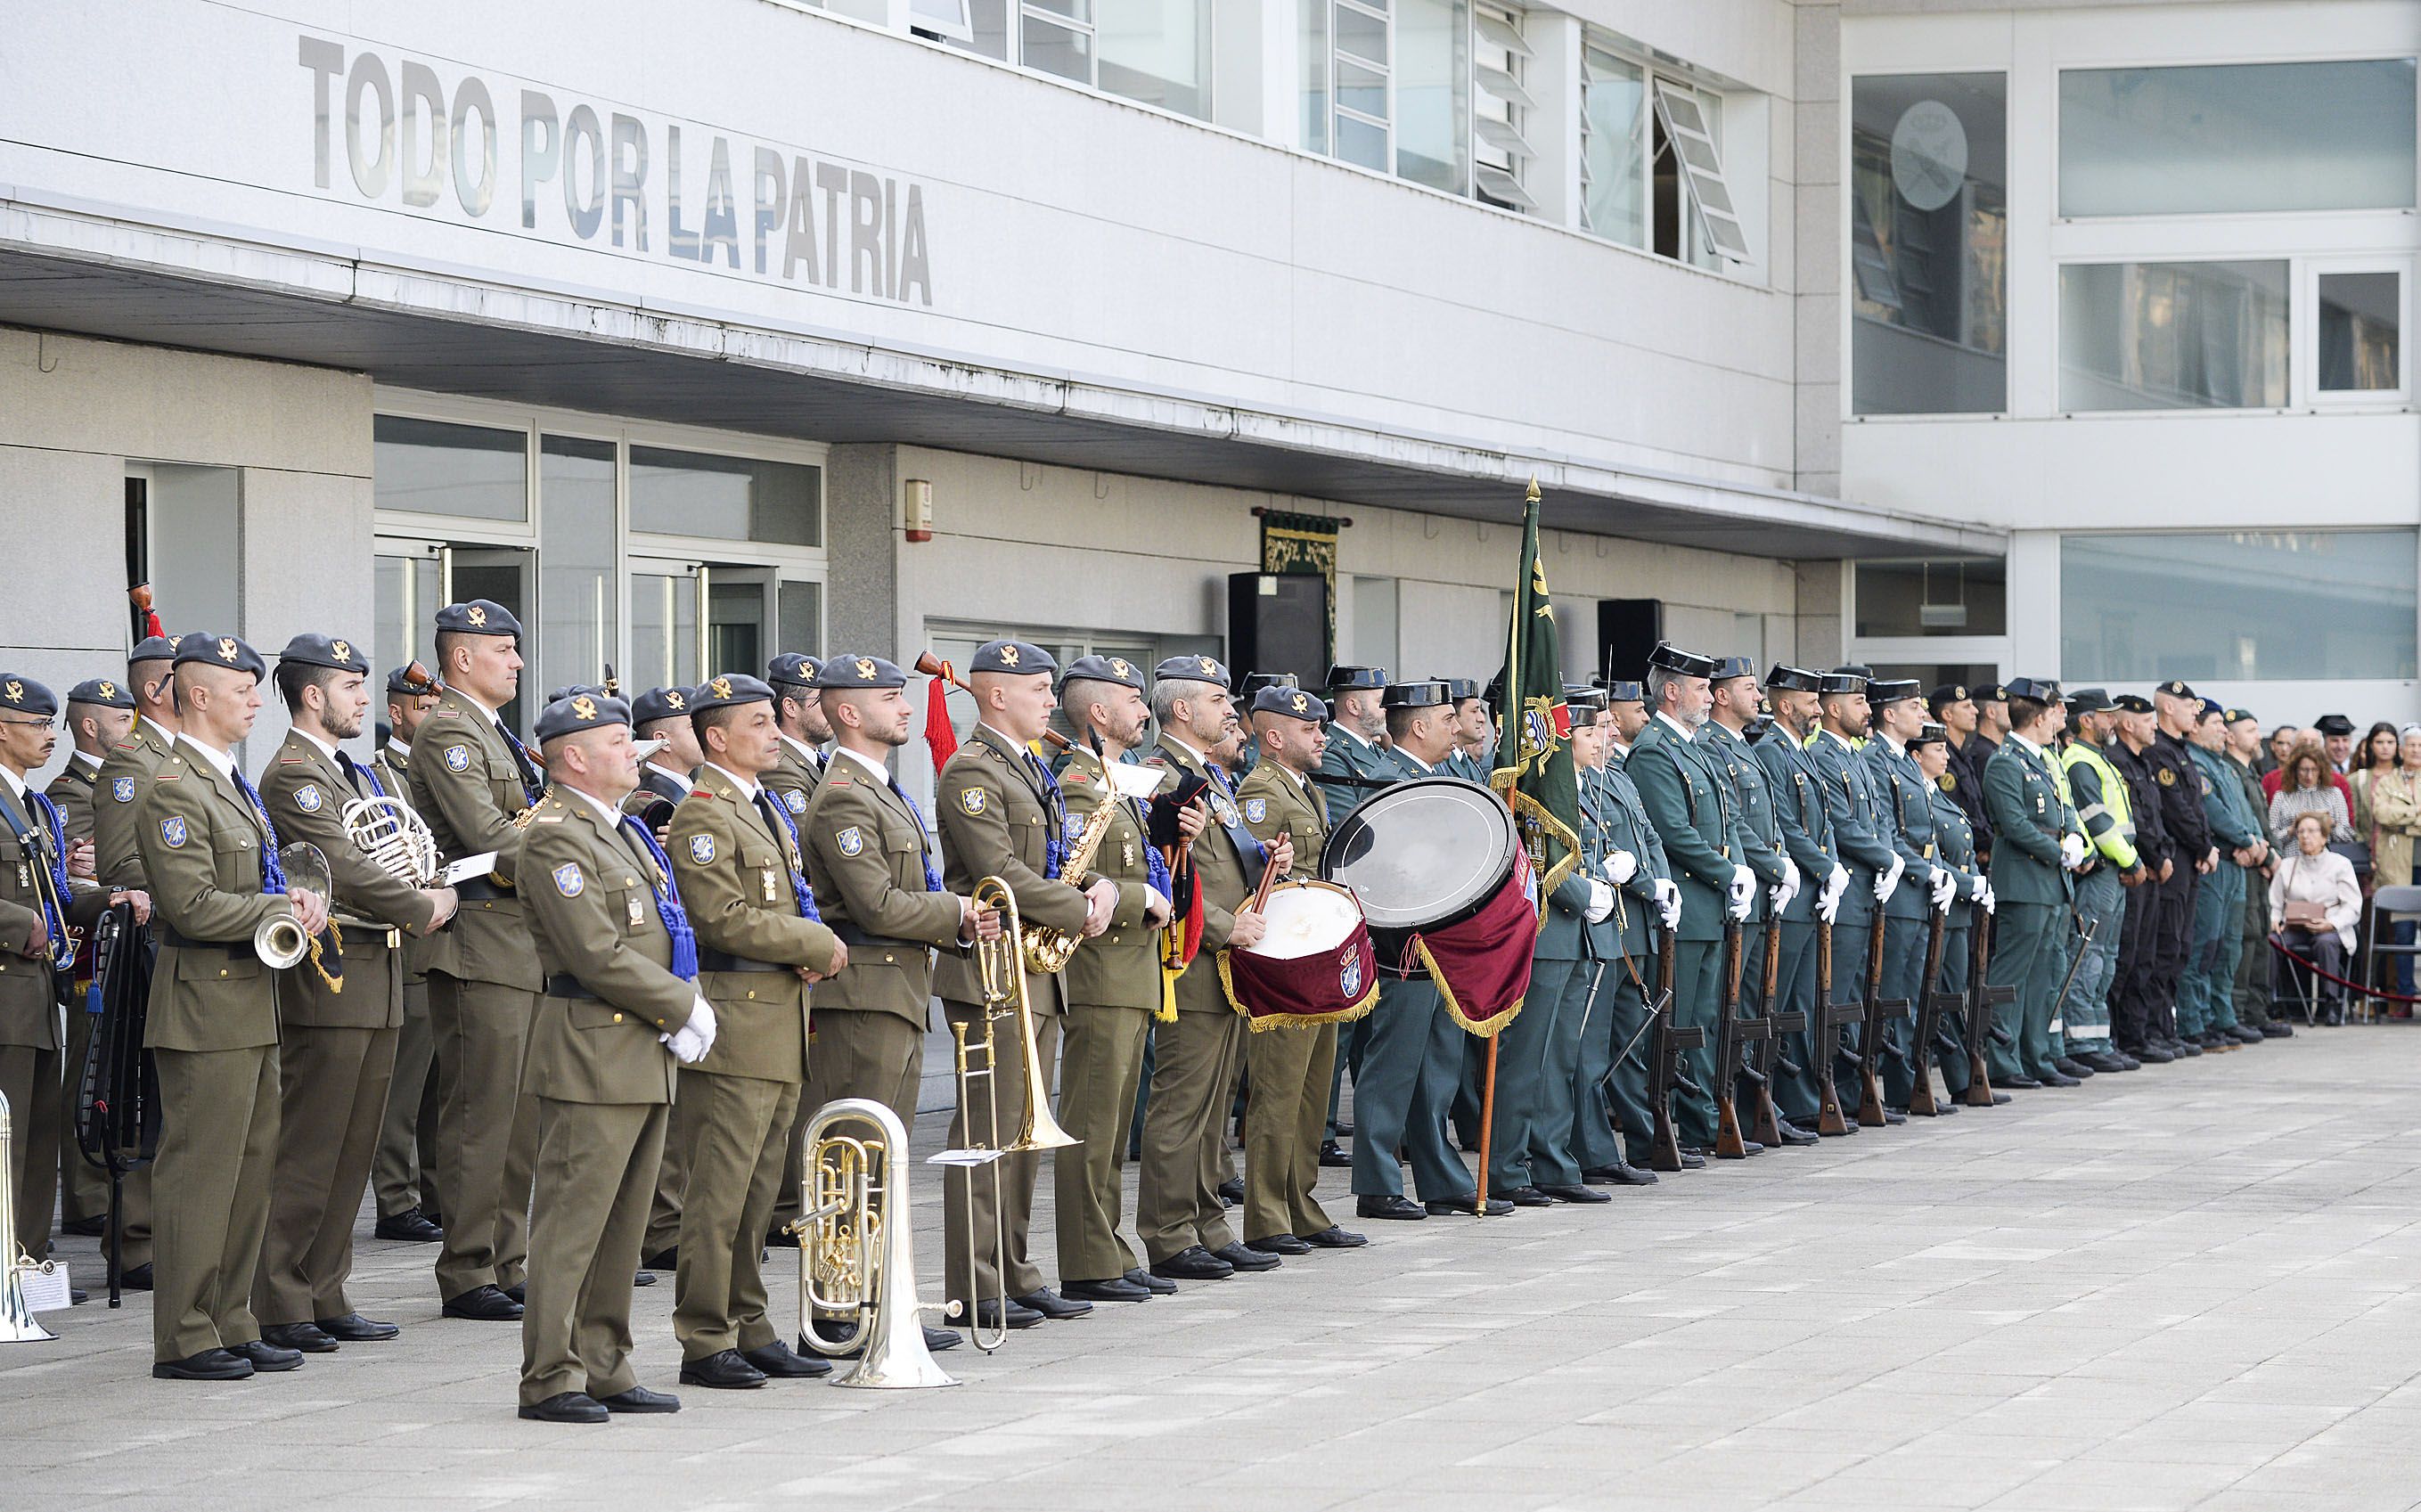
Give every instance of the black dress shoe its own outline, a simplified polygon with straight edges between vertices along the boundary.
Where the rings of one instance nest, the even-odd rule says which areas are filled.
[[[1778,1123],[1778,1130],[1784,1146],[1807,1146],[1820,1144],[1820,1136],[1814,1130],[1785,1120]]]
[[[1425,1200],[1423,1205],[1429,1213],[1441,1215],[1449,1214],[1478,1215],[1476,1194],[1448,1199]],[[1514,1210],[1512,1203],[1503,1198],[1491,1197],[1486,1206],[1486,1216],[1507,1216]]]
[[[954,1348],[961,1342],[961,1334],[951,1329],[924,1325],[922,1329],[923,1338],[929,1353]]]
[[[2241,1044],[2255,1045],[2263,1042],[2264,1035],[2257,1029],[2239,1024],[2221,1030],[2222,1033],[2233,1036]]]
[[[510,1286],[500,1288],[502,1295],[516,1304],[526,1304],[526,1282],[518,1282]]]
[[[117,1286],[124,1290],[148,1291],[154,1289],[153,1270],[151,1263],[148,1262],[124,1270],[117,1277]]]
[[[630,1413],[674,1413],[680,1410],[680,1401],[677,1395],[655,1392],[642,1386],[634,1386],[623,1392],[595,1399],[610,1412]]]
[[[1308,1249],[1347,1249],[1367,1246],[1368,1240],[1365,1235],[1333,1226],[1309,1235],[1297,1236]]]
[[[1263,1254],[1276,1255],[1299,1255],[1310,1253],[1313,1245],[1290,1233],[1279,1233],[1245,1241],[1245,1248]]]
[[[89,1301],[89,1293],[85,1289],[71,1287],[70,1293],[71,1306],[82,1305]]]
[[[2132,1071],[2141,1069],[2144,1063],[2132,1054],[2115,1048],[2105,1052],[2108,1058],[2114,1061],[2121,1071]]]
[[[2041,1089],[2044,1083],[2023,1074],[2003,1077],[1995,1076],[1991,1084],[1996,1089],[2031,1090]]]
[[[1232,1241],[1217,1250],[1209,1252],[1239,1271],[1257,1272],[1265,1271],[1280,1268],[1282,1261],[1279,1255],[1257,1251],[1238,1241]]]
[[[1517,1207],[1541,1208],[1552,1207],[1555,1200],[1534,1185],[1505,1189],[1501,1193],[1505,1200]]]
[[[1352,1162],[1351,1154],[1339,1146],[1335,1140],[1327,1140],[1321,1145],[1318,1159],[1318,1165],[1324,1168],[1350,1168]]]
[[[830,1375],[833,1367],[826,1360],[799,1354],[786,1343],[776,1340],[758,1348],[740,1351],[738,1357],[768,1378],[795,1379],[811,1379]],[[954,1344],[959,1337],[954,1332],[943,1331]]]
[[[652,1255],[644,1255],[640,1262],[642,1268],[648,1270],[676,1271],[678,1265],[678,1245],[673,1245]]]
[[[2127,1052],[2141,1063],[2164,1065],[2173,1063],[2177,1058],[2171,1052],[2163,1046],[2148,1043]]]
[[[1134,1285],[1142,1286],[1155,1295],[1174,1295],[1180,1289],[1175,1283],[1153,1274],[1148,1270],[1139,1267],[1126,1270],[1121,1278]]]
[[[356,1312],[335,1317],[315,1320],[315,1327],[332,1339],[346,1342],[381,1342],[398,1337],[401,1332],[398,1326],[389,1322],[367,1319]]]
[[[2291,1026],[2280,1021],[2273,1020],[2258,1026],[2265,1038],[2291,1037],[2295,1032]]]
[[[1401,1195],[1366,1195],[1358,1197],[1356,1203],[1356,1216],[1365,1219],[1410,1221],[1424,1219],[1428,1213],[1420,1205]]]
[[[178,1361],[155,1363],[152,1368],[153,1379],[220,1381],[246,1379],[255,1374],[255,1366],[249,1358],[227,1349],[213,1348]]]
[[[2094,1074],[2090,1067],[2070,1055],[2054,1056],[2053,1068],[2060,1073],[2082,1081]]]
[[[2198,1044],[2189,1040],[2172,1039],[2168,1047],[2173,1054],[2180,1058],[2194,1058],[2201,1056],[2204,1052],[2203,1048]]]
[[[1224,1206],[1232,1207],[1240,1205],[1244,1201],[1244,1187],[1242,1178],[1236,1178],[1219,1184],[1216,1193]]]
[[[1599,1204],[1609,1203],[1613,1200],[1611,1195],[1585,1185],[1541,1184],[1532,1189],[1554,1202],[1572,1204]]]
[[[99,1237],[105,1231],[106,1216],[97,1216],[91,1218],[72,1220],[62,1224],[61,1232],[66,1235],[81,1237]]]
[[[444,1230],[430,1220],[416,1207],[398,1213],[379,1217],[374,1226],[374,1236],[381,1239],[407,1242],[439,1242],[445,1238]]]
[[[1764,1146],[1758,1142],[1743,1140],[1741,1151],[1736,1154],[1726,1154],[1718,1151],[1718,1158],[1726,1159],[1744,1159],[1749,1156],[1763,1152]]]
[[[227,1347],[230,1351],[249,1361],[257,1372],[283,1372],[298,1369],[304,1364],[301,1350],[271,1345],[261,1339]]]
[[[1036,1312],[1052,1320],[1066,1320],[1083,1317],[1092,1311],[1092,1303],[1063,1297],[1047,1286],[1011,1300],[1018,1304]]]
[[[737,1349],[726,1349],[694,1361],[685,1361],[679,1368],[679,1379],[681,1384],[726,1390],[751,1389],[764,1386],[769,1375],[742,1358]]]
[[[1063,1281],[1061,1291],[1066,1298],[1097,1302],[1134,1303],[1149,1301],[1154,1294],[1147,1288],[1129,1282],[1122,1277],[1109,1279]]]
[[[1691,1148],[1684,1148],[1679,1151],[1679,1159],[1682,1169],[1699,1169],[1705,1166],[1707,1159],[1706,1154],[1702,1151]]]
[[[1584,1179],[1587,1183],[1630,1186],[1641,1186],[1656,1184],[1659,1178],[1655,1173],[1622,1161],[1611,1166],[1593,1167],[1584,1171]]]
[[[602,1424],[608,1421],[609,1413],[604,1406],[584,1393],[567,1392],[552,1396],[538,1404],[520,1406],[518,1415],[521,1419],[563,1424]]]
[[[334,1353],[339,1348],[338,1341],[312,1323],[263,1325],[261,1339],[273,1348],[299,1353]]]
[[[1019,1330],[1038,1326],[1044,1320],[1042,1314],[1011,1301],[1007,1302],[1005,1312],[993,1300],[986,1299],[976,1303],[976,1325],[990,1332],[1004,1327],[1012,1330]]]
[[[1333,1125],[1332,1137],[1338,1140],[1351,1138],[1354,1132],[1354,1126],[1350,1123],[1340,1121]]]
[[[447,1317],[490,1321],[514,1321],[522,1318],[524,1309],[523,1304],[492,1286],[480,1286],[444,1302],[441,1314]]]
[[[2042,1084],[2048,1087],[2073,1087],[2083,1084],[2081,1079],[2059,1072],[2055,1070],[2041,1079]]]
[[[1235,1267],[1202,1246],[1195,1244],[1148,1267],[1153,1273],[1170,1280],[1226,1280],[1234,1273]]]

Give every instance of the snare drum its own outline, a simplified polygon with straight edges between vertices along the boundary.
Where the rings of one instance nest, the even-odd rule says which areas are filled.
[[[1221,970],[1231,1002],[1256,1028],[1313,1026],[1357,1018],[1374,1005],[1378,968],[1375,949],[1359,906],[1350,890],[1331,882],[1299,880],[1275,883],[1263,906],[1267,930],[1258,945],[1233,948],[1221,956]]]

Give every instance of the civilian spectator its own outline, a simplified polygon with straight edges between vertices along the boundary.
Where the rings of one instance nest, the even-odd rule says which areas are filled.
[[[2321,746],[2307,740],[2291,753],[2282,772],[2284,779],[2270,802],[2269,831],[2281,850],[2293,843],[2296,822],[2300,816],[2315,813],[2329,824],[2326,839],[2348,841],[2355,838],[2351,826],[2351,807],[2342,786],[2324,781],[2328,769]]]
[[[2401,733],[2398,767],[2376,778],[2370,787],[2373,887],[2410,885],[2413,880],[2414,838],[2421,835],[2421,725],[2407,725]],[[2395,956],[2382,960],[2386,985],[2398,993],[2412,995],[2414,989],[2413,960],[2410,956]],[[2394,921],[2389,930],[2393,943],[2409,946],[2414,939],[2414,922],[2409,918]],[[2409,1006],[2398,1005],[2398,1016],[2409,1016]]]
[[[2350,719],[2341,713],[2323,714],[2315,724],[2314,729],[2322,740],[2327,758],[2333,770],[2340,774],[2348,773],[2351,764],[2354,728]]]
[[[2272,927],[2284,947],[2315,962],[2323,973],[2343,977],[2363,902],[2351,862],[2327,849],[2330,840],[2323,818],[2316,811],[2305,811],[2296,818],[2292,834],[2294,849],[2281,862],[2269,888]],[[2323,977],[2318,984],[2324,1023],[2343,1023],[2344,988]],[[2290,768],[2306,758],[2301,749],[2290,762]]]
[[[2332,770],[2326,754],[2324,741],[2315,729],[2300,732],[2296,743],[2288,748],[2288,756],[2297,748],[2307,746],[2321,753],[2321,767],[2330,783],[2343,795],[2349,820],[2353,811],[2353,798],[2350,783],[2341,772]],[[2280,789],[2288,758],[2282,755],[2279,768],[2261,778],[2265,795],[2274,797]],[[2350,727],[2344,741],[2350,750],[2351,739]],[[2280,843],[2285,844],[2291,836],[2280,836]]]
[[[2371,785],[2377,775],[2396,770],[2398,760],[2398,741],[2395,725],[2384,720],[2375,723],[2363,739],[2347,777],[2351,791],[2352,822],[2356,834],[2371,842]]]
[[[2257,776],[2266,777],[2283,765],[2285,758],[2301,738],[2302,732],[2299,727],[2289,725],[2281,725],[2270,732],[2262,751],[2254,763]]]

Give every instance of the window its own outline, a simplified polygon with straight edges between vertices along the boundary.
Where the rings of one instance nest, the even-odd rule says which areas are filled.
[[[134,464],[128,469],[128,497],[140,497],[148,539],[144,543],[144,565],[164,621],[173,631],[196,630],[238,637],[256,628],[243,616],[241,564],[244,543],[242,477],[240,468],[164,463]],[[365,627],[355,625],[330,631],[359,635]]]
[[[778,651],[816,655],[821,654],[821,584],[813,581],[785,580],[778,585],[776,604]]]
[[[909,12],[911,31],[931,37],[962,42],[971,42],[975,37],[968,0],[910,0]]]
[[[2067,536],[2061,543],[2062,677],[2069,681],[2230,680],[2412,679],[2416,676],[2416,534],[2413,530]]]
[[[616,444],[610,441],[543,434],[539,446],[539,519],[544,549],[539,557],[539,616],[534,628],[539,643],[538,663],[556,684],[602,681],[605,662],[613,660],[617,624],[616,550]]]
[[[1399,636],[1398,605],[1398,581],[1393,577],[1355,576],[1351,579],[1351,661],[1355,664],[1393,669],[1398,665]]]
[[[374,501],[377,509],[520,522],[528,520],[527,432],[382,414],[374,417]]]
[[[1022,0],[1022,62],[1028,68],[1087,85],[1093,83],[1092,63],[1093,46],[1091,0]]]
[[[2401,277],[2393,271],[2319,273],[2316,278],[2318,354],[2314,384],[2323,392],[2394,392],[2404,388],[2400,362]]]
[[[1476,194],[1486,202],[1530,213],[1539,207],[1524,184],[1534,154],[1525,132],[1536,105],[1526,87],[1527,70],[1534,54],[1522,34],[1522,12],[1481,4],[1474,8],[1474,171]]]
[[[1659,134],[1657,168],[1661,199],[1667,196],[1662,186],[1668,178],[1675,182],[1670,197],[1677,233],[1673,246],[1665,247],[1660,223],[1660,253],[1711,266],[1698,254],[1708,252],[1730,261],[1745,261],[1748,248],[1723,177],[1719,154],[1720,100],[1659,78],[1653,91]],[[1698,241],[1686,255],[1679,242],[1679,219],[1686,217]]]
[[[1210,111],[1211,0],[1101,0],[1095,30],[1099,67],[1099,86],[1103,91],[1197,118],[1208,118]]]
[[[2283,261],[2067,265],[2060,270],[2060,408],[2070,412],[2202,408],[2280,408],[2288,402],[2288,265]]]
[[[820,545],[821,471],[813,465],[703,454],[634,444],[630,447],[631,528],[634,531],[809,547]]]
[[[1457,195],[1468,193],[1471,42],[1469,15],[1461,0],[1391,0],[1395,15],[1395,173],[1401,178]]]
[[[1306,47],[1306,66],[1317,73],[1318,93],[1323,103],[1318,123],[1307,123],[1307,146],[1315,138],[1331,156],[1375,170],[1387,172],[1392,164],[1392,39],[1386,0],[1306,0],[1305,15],[1319,17],[1317,46]]]
[[[1852,83],[1851,179],[1851,405],[1855,414],[1998,413],[2007,407],[2007,325],[2006,78],[2000,73],[1863,76]]]
[[[2406,57],[2347,61],[2063,70],[2059,82],[2059,215],[2070,217],[2413,208],[2415,201],[2415,59]]]
[[[1867,560],[1855,563],[1854,635],[1861,637],[1999,635],[2006,632],[2006,564],[2001,558]]]
[[[1592,43],[1585,49],[1583,73],[1582,148],[1582,211],[1584,227],[1597,235],[1633,247],[1646,246],[1648,141],[1646,70],[1641,66]]]

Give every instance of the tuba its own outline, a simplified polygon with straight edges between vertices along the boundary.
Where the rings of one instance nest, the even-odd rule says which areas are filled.
[[[803,1217],[790,1226],[800,1239],[801,1336],[819,1354],[838,1357],[855,1354],[857,1364],[834,1383],[843,1387],[889,1389],[950,1386],[958,1383],[936,1365],[924,1343],[921,1316],[927,1309],[952,1316],[957,1304],[917,1302],[906,1168],[908,1134],[892,1109],[870,1099],[839,1099],[822,1106],[804,1127]],[[837,1319],[852,1325],[847,1340],[836,1343],[821,1335],[816,1323]]]
[[[14,1211],[15,1182],[6,1175],[11,1169],[13,1135],[9,1107],[6,1096],[0,1094],[0,1343],[51,1341],[57,1336],[37,1319],[23,1291],[23,1271],[36,1267],[32,1261],[20,1259]]]

